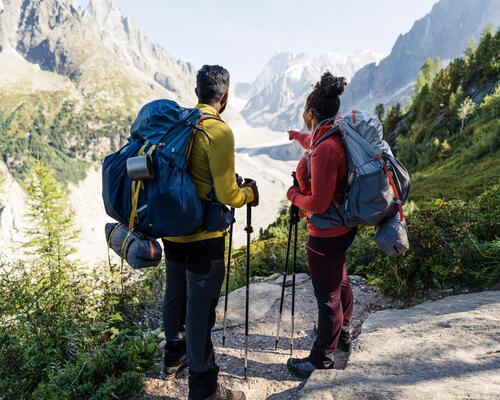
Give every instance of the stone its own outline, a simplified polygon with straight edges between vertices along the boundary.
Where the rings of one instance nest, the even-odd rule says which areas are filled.
[[[273,274],[267,277],[266,277],[265,281],[268,282],[273,282],[280,277],[282,277],[282,274],[278,273],[273,273]]]
[[[281,288],[275,284],[265,283],[255,283],[250,285],[249,321],[252,322],[261,318],[267,314],[274,304],[281,296]],[[246,295],[246,287],[242,287],[230,293],[228,301],[227,324],[228,327],[243,325],[245,323]],[[215,329],[222,329],[225,297],[221,297],[216,311],[217,315],[217,322]]]
[[[482,399],[498,399],[500,392],[500,290],[446,297],[436,301],[428,301],[411,308],[379,311],[369,316],[362,327],[362,332],[354,343],[354,348],[346,370],[318,370],[310,377],[301,393],[301,399],[428,399],[455,400],[467,398]]]
[[[159,352],[163,352],[165,348],[166,344],[166,340],[162,340],[157,346],[157,351]]]
[[[351,285],[361,285],[365,284],[366,280],[362,276],[354,275],[349,275],[349,278]]]
[[[305,273],[297,273],[296,276],[296,285],[302,284],[310,279],[309,275]],[[276,284],[281,286],[283,281],[283,276],[281,275],[273,281],[275,285]],[[291,275],[287,275],[286,284],[286,286],[291,286],[292,284],[292,275],[290,274]]]

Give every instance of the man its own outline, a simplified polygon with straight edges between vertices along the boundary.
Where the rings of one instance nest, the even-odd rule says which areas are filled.
[[[215,362],[215,357],[211,337],[211,330],[215,322],[215,311],[224,277],[225,231],[212,231],[201,230],[189,236],[164,238],[164,245],[167,263],[167,273],[166,292],[164,304],[164,320],[166,340],[165,355],[165,372],[167,379],[175,377],[187,365],[189,369],[189,400],[195,400],[241,400],[246,398],[243,392],[230,391],[217,384],[219,369]],[[258,190],[255,182],[251,181],[240,188],[236,179],[234,160],[234,136],[228,125],[220,119],[220,115],[225,109],[228,101],[229,73],[224,67],[204,65],[197,75],[197,86],[195,91],[198,98],[198,107],[204,115],[209,114],[210,118],[204,119],[200,124],[201,131],[195,131],[189,162],[190,170],[200,198],[209,202],[209,194],[214,193],[218,201],[231,207],[239,208],[247,204],[258,206]]]

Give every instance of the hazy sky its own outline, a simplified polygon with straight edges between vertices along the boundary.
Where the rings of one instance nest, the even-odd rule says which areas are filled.
[[[414,21],[428,13],[437,0],[228,0],[114,0],[117,5],[138,24],[141,29],[154,41],[160,44],[174,56],[193,63],[198,67],[206,63],[216,63],[226,66],[236,81],[249,81],[255,78],[269,58],[277,51],[305,52],[314,56],[331,51],[350,52],[367,49],[388,54],[398,35],[408,32]],[[76,0],[81,4],[86,4],[87,0]]]

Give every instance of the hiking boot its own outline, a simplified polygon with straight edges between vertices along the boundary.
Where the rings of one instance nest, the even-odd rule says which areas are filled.
[[[351,335],[349,331],[347,330],[342,329],[337,347],[340,351],[349,353],[351,349]]]
[[[165,379],[168,380],[175,378],[187,367],[186,345],[184,340],[181,341],[169,342],[168,341],[165,347],[164,368]]]
[[[218,385],[217,391],[212,395],[205,399],[208,400],[246,400],[246,395],[241,391],[230,390],[221,385]]]
[[[290,371],[295,375],[302,378],[308,378],[317,368],[311,363],[309,358],[304,358],[300,359],[296,358],[289,358],[287,362],[287,366]],[[332,366],[333,368],[333,363]]]

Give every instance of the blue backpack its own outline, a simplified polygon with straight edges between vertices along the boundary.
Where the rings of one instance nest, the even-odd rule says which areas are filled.
[[[170,100],[157,100],[143,106],[131,127],[131,134],[126,145],[118,151],[107,156],[103,163],[103,197],[106,213],[114,219],[128,226],[130,231],[136,230],[152,238],[159,238],[167,236],[181,236],[193,233],[203,225],[204,209],[187,167],[187,158],[189,154],[195,129],[201,130],[197,125],[202,120],[215,117],[202,114],[199,109],[187,109]],[[127,164],[129,160],[139,156],[148,160],[148,165],[151,170],[151,178],[132,180],[127,172]]]

